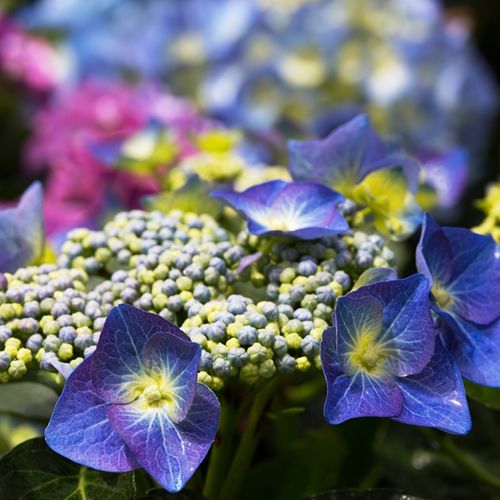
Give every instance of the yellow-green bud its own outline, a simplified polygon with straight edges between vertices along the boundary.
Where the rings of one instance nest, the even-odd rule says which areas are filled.
[[[18,360],[22,361],[27,364],[31,362],[33,358],[32,352],[29,349],[25,348],[20,348],[18,351],[16,356]]]
[[[73,345],[72,345],[68,343],[62,343],[59,348],[57,354],[58,358],[62,361],[66,361],[70,360],[73,356],[74,354]]]
[[[4,350],[13,358],[15,358],[19,349],[21,346],[21,341],[16,338],[12,337],[8,339],[7,339],[5,343]]]
[[[298,370],[304,372],[308,370],[311,366],[311,364],[308,358],[304,356],[303,356],[296,359],[296,365]]]
[[[259,377],[259,369],[258,365],[250,364],[246,364],[241,368],[240,373],[240,379],[244,382],[251,384],[253,384],[258,381]]]
[[[18,379],[20,378],[27,373],[27,368],[25,362],[20,360],[13,360],[8,370],[8,374],[14,379]]]
[[[301,336],[296,333],[292,333],[284,336],[287,342],[289,349],[298,349],[300,348],[302,339]]]
[[[270,378],[275,374],[276,370],[275,364],[274,363],[272,359],[268,359],[266,360],[260,364],[259,369],[259,376],[263,377],[264,378]]]
[[[238,339],[234,337],[232,338],[230,338],[226,343],[226,345],[228,349],[241,347],[240,346],[240,343]]]

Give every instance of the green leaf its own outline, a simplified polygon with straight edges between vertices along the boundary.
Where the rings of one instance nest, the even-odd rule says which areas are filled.
[[[58,397],[54,390],[46,386],[32,382],[15,382],[6,384],[0,386],[0,413],[26,417],[32,419],[49,419]]]
[[[221,215],[223,208],[222,203],[209,195],[213,188],[210,185],[200,180],[199,176],[193,176],[179,189],[175,191],[168,191],[155,195],[146,197],[141,201],[147,210],[157,210],[164,213],[168,213],[173,210],[177,209],[186,212],[193,212],[199,214],[207,214],[216,217]]]
[[[66,459],[49,449],[43,438],[37,438],[25,442],[18,446],[0,460],[0,491],[2,500],[95,500],[99,499],[112,500],[132,500],[135,496],[134,473],[106,473],[87,468]]]
[[[475,401],[480,403],[489,408],[497,410],[500,410],[500,388],[493,388],[475,384],[469,381],[464,380],[464,385],[468,396]]]

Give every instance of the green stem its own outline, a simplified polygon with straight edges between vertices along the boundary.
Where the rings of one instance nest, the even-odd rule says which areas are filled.
[[[441,436],[426,429],[425,434],[432,439],[438,441],[440,448],[466,472],[480,482],[497,490],[500,490],[500,478],[482,467],[475,458],[466,452],[460,449],[454,444],[450,438]]]
[[[217,498],[224,478],[231,455],[233,449],[234,435],[238,419],[236,410],[226,401],[222,401],[221,412],[217,441],[212,447],[203,493],[204,496],[210,499]]]
[[[247,424],[227,475],[219,498],[230,500],[236,498],[242,482],[251,463],[257,443],[258,427],[267,404],[273,393],[276,385],[277,379],[267,383],[256,395],[251,408],[248,419]]]

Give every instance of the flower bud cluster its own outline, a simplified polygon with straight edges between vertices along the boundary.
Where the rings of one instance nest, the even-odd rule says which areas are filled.
[[[384,238],[377,234],[367,234],[358,230],[350,234],[309,241],[286,242],[281,240],[271,241],[260,240],[243,232],[238,237],[239,243],[247,248],[249,253],[260,252],[264,254],[246,272],[254,286],[265,287],[265,292],[268,299],[280,305],[287,305],[295,311],[304,311],[299,321],[305,321],[307,311],[317,318],[330,322],[336,298],[348,292],[357,278],[369,267],[392,267],[395,255],[385,244]]]
[[[136,210],[119,214],[100,231],[78,229],[71,231],[56,265],[23,268],[12,274],[0,275],[0,383],[19,379],[31,369],[55,371],[55,361],[76,365],[94,351],[107,315],[115,305],[126,303],[156,313],[180,326],[203,349],[198,380],[217,390],[232,376],[252,385],[277,374],[304,371],[319,364],[319,344],[324,330],[330,325],[336,298],[348,292],[359,275],[368,267],[392,265],[393,255],[380,236],[356,232],[347,235],[308,241],[259,239],[242,231],[235,239],[210,216],[173,211],[167,215]],[[242,259],[258,251],[264,255],[242,273],[235,271]]]
[[[244,383],[255,384],[260,380],[272,378],[275,373],[288,373],[298,370],[305,371],[313,365],[319,366],[319,344],[323,331],[329,325],[326,321],[313,315],[310,311],[300,308],[295,310],[286,304],[278,305],[269,301],[255,302],[241,295],[230,295],[227,299],[211,301],[191,312],[181,327],[193,341],[199,343],[203,349],[199,375],[200,381],[215,389],[220,389],[228,376],[238,376]]]

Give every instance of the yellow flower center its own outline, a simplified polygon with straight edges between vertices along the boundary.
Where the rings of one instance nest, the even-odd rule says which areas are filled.
[[[351,351],[348,354],[349,361],[355,372],[363,372],[373,376],[380,376],[384,371],[385,362],[388,356],[388,350],[383,343],[377,342],[375,336],[370,332],[361,332],[358,336]]]
[[[449,309],[452,304],[452,297],[450,293],[444,288],[442,286],[439,282],[435,282],[432,287],[431,291],[441,309]]]

